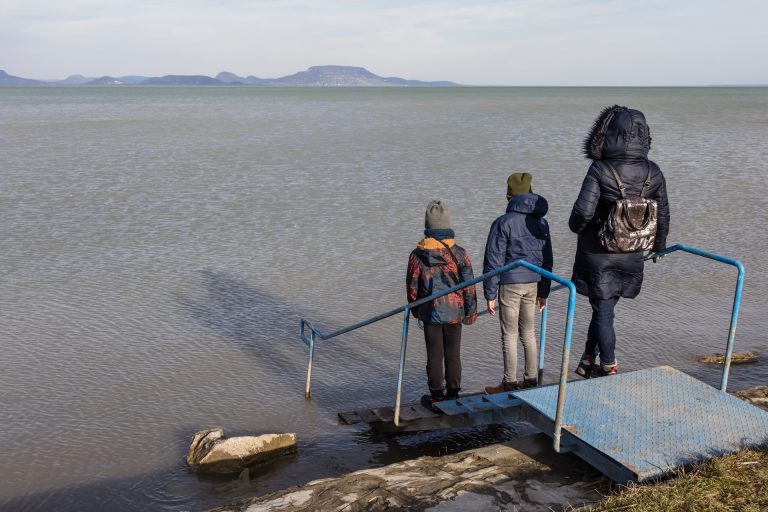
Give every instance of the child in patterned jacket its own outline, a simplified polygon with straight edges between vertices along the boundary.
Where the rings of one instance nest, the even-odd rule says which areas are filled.
[[[429,394],[423,396],[421,402],[426,407],[435,411],[433,404],[446,399],[457,399],[461,386],[461,369],[460,351],[462,324],[471,325],[477,318],[475,285],[473,285],[423,304],[411,310],[412,314],[423,323],[427,354],[427,374]],[[469,255],[465,249],[457,245],[448,210],[444,202],[432,200],[426,208],[424,237],[410,254],[406,278],[407,298],[409,303],[455,286],[474,277]]]

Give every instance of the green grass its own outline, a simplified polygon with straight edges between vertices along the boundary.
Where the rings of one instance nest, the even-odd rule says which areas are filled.
[[[621,511],[638,512],[661,512],[665,511],[700,512],[728,511],[751,512],[759,512],[768,511],[768,447],[757,450],[747,450],[708,461],[686,473],[682,472],[676,477],[652,484],[633,485],[622,487],[590,510],[597,512]]]

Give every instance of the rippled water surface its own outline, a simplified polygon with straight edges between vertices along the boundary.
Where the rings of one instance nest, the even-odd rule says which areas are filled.
[[[302,399],[307,351],[298,338],[299,319],[306,316],[328,332],[403,304],[405,262],[421,233],[425,203],[438,197],[449,203],[459,243],[468,249],[479,273],[488,225],[505,210],[505,176],[518,170],[534,174],[534,189],[549,199],[556,272],[568,277],[576,244],[566,221],[589,162],[580,155],[581,142],[600,108],[619,102],[645,111],[654,138],[651,156],[666,173],[672,216],[670,243],[682,242],[743,259],[748,270],[735,350],[761,353],[761,363],[732,368],[730,389],[768,383],[768,287],[766,246],[768,89],[496,88],[418,89],[96,88],[0,88],[0,238],[0,347],[0,508],[7,510],[189,510],[224,504],[243,496],[423,454],[438,454],[514,437],[528,430],[521,424],[389,437],[337,424],[337,411],[394,403],[401,323],[398,316],[317,346],[312,401]],[[668,363],[711,384],[719,383],[719,368],[699,366],[692,358],[724,350],[736,270],[678,253],[648,266],[642,296],[617,308],[618,357],[624,371]],[[253,471],[250,483],[190,475],[183,460],[193,432],[219,425],[229,434],[296,431],[299,452]],[[501,378],[501,358],[496,321],[488,318],[464,332],[464,390],[475,391]],[[411,337],[405,376],[405,400],[416,400],[425,389],[424,349],[417,330]],[[546,379],[554,380],[562,344],[565,296],[551,300]],[[576,353],[585,337],[590,307],[580,298],[574,337]]]

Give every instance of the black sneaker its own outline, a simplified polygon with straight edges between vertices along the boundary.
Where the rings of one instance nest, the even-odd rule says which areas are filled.
[[[587,355],[583,355],[575,371],[576,374],[586,379],[593,377],[593,373],[595,368],[599,366],[595,364],[594,360],[594,356]]]

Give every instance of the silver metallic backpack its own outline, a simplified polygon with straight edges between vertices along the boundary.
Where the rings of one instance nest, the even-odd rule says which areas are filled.
[[[650,177],[651,171],[650,164],[646,162],[648,169],[639,197],[626,197],[625,186],[621,181],[617,172],[613,166],[606,161],[602,161],[611,171],[617,183],[621,197],[614,203],[600,229],[598,235],[601,243],[605,250],[612,253],[622,253],[646,251],[652,249],[657,229],[657,201],[643,197],[650,184]]]

